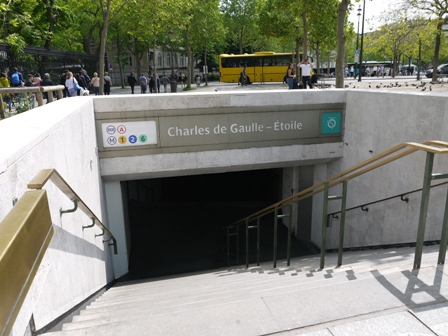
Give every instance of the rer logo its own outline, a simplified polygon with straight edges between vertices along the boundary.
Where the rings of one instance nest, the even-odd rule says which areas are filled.
[[[321,134],[323,135],[340,134],[341,132],[341,112],[324,112],[322,113],[321,124]]]

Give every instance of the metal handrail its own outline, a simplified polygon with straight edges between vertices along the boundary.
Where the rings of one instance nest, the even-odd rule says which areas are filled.
[[[409,200],[406,198],[405,200],[403,197],[423,190],[423,188],[418,188],[420,189],[415,189],[408,192],[403,193],[392,196],[378,200],[367,203],[362,204],[354,207],[348,208],[344,211],[349,211],[361,208],[361,209],[367,206],[383,202],[400,197],[402,201],[408,202]],[[443,182],[438,184],[432,185],[431,188],[435,188],[444,185],[448,184],[448,180],[447,182]],[[328,218],[337,214],[341,213],[341,211],[338,211],[327,214],[327,218]]]
[[[111,232],[99,219],[94,213],[82,200],[70,186],[61,176],[55,169],[42,169],[28,184],[28,189],[42,189],[45,184],[50,180],[72,201],[76,204],[78,208],[91,218],[95,225],[102,229],[109,236],[113,243],[108,245],[114,245],[114,254],[117,254],[117,243],[115,238]]]
[[[54,233],[46,190],[28,190],[24,194],[0,223],[0,281],[1,295],[0,318],[0,336],[9,335],[36,274]]]
[[[261,210],[239,220],[225,227],[228,233],[230,228],[237,228],[245,223],[247,226],[250,221],[256,220],[268,214],[276,212],[280,209],[315,195],[324,191],[325,204],[332,199],[342,199],[345,203],[345,195],[341,196],[328,196],[328,189],[343,183],[345,190],[347,181],[359,176],[418,151],[423,151],[427,152],[427,160],[425,173],[423,193],[427,193],[428,184],[431,179],[432,163],[434,154],[448,154],[448,142],[434,140],[422,143],[406,142],[397,145],[373,157],[324,180],[302,191],[288,197]],[[415,268],[419,268],[420,263],[423,234],[426,222],[427,202],[428,200],[426,196],[422,199],[421,212],[419,222],[419,230],[417,240],[416,260],[414,264]],[[327,217],[327,210],[325,205],[324,212],[324,217],[325,225],[322,225],[321,268],[323,268],[325,251],[325,232]],[[338,265],[342,264],[343,226],[341,224],[340,233],[340,240]],[[448,238],[448,229],[442,235],[444,240]],[[442,250],[439,254],[439,263],[442,259]],[[344,204],[342,213],[345,218],[345,205]],[[276,265],[276,259],[273,264]]]
[[[448,154],[448,148],[444,149],[429,146],[430,144],[448,147],[448,143],[437,141],[427,141],[422,144],[410,142],[406,142],[395,146],[388,150],[358,164],[304,190],[288,197],[246,217],[225,227],[235,227],[244,224],[248,220],[250,221],[275,211],[275,208],[281,209],[291,204],[293,204],[323,191],[325,183],[329,183],[330,188],[361,175],[415,152],[421,150],[437,154]],[[412,147],[403,153],[397,154],[394,156],[386,159],[370,167],[367,166],[394,153],[406,148],[408,147]],[[364,169],[357,172],[357,170],[364,167],[368,167]]]

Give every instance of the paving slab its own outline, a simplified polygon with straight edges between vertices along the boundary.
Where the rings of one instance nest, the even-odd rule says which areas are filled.
[[[307,290],[265,297],[264,300],[281,327],[286,330],[320,324],[330,321],[336,321],[356,316],[360,316],[403,306],[409,306],[432,303],[443,300],[448,293],[448,284],[444,284],[439,281],[441,273],[433,267],[429,267],[418,272],[405,271],[391,274],[383,274],[379,271],[373,272],[374,277],[352,282],[338,283],[332,286],[322,287],[315,290]]]
[[[428,326],[435,332],[440,336],[448,336],[448,302],[438,304],[430,305],[423,307],[419,307],[411,310],[412,313],[421,321]]]
[[[404,335],[413,336],[434,336],[433,332],[419,321],[411,314],[407,312],[402,312],[389,315],[381,316],[370,319],[358,321],[329,328],[332,336],[352,336],[356,335],[363,336],[406,336]]]

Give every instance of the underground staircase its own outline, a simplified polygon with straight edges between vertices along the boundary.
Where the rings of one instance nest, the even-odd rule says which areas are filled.
[[[211,335],[320,335],[324,336],[353,335],[405,335],[409,334],[434,335],[434,331],[448,326],[448,285],[443,265],[437,266],[438,245],[425,246],[421,270],[412,271],[415,248],[409,247],[348,252],[344,254],[344,266],[336,267],[337,253],[327,254],[326,269],[318,270],[319,256],[292,259],[289,268],[282,260],[274,270],[271,263],[248,268],[241,267],[225,268],[176,276],[118,283],[93,302],[69,323],[63,325],[62,331],[50,332],[45,335]],[[369,332],[372,327],[382,334]],[[437,335],[448,335],[446,331]]]

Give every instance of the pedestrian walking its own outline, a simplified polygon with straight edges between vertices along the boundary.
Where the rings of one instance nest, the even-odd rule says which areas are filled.
[[[147,83],[148,85],[147,79],[143,73],[142,73],[140,78],[139,78],[141,90],[141,94],[145,94],[147,89]]]
[[[164,89],[164,93],[167,93],[167,86],[169,83],[169,79],[168,79],[166,74],[164,74],[162,79],[161,82],[162,86],[163,84]]]
[[[137,83],[137,81],[134,75],[134,72],[131,72],[130,76],[128,78],[128,84],[130,85],[131,89],[131,94],[134,94],[134,88]]]
[[[51,76],[47,73],[44,74],[44,79],[42,80],[40,84],[42,87],[47,86],[53,86],[54,84],[50,77]],[[53,95],[53,94],[52,90],[51,92],[43,92],[43,96],[47,101],[48,104],[48,94]]]
[[[106,95],[110,95],[112,83],[111,77],[109,76],[108,72],[105,72],[104,75],[104,94]]]
[[[98,74],[97,72],[94,72],[93,77],[90,82],[91,87],[92,86],[94,94],[97,95],[99,95],[100,77],[99,79]]]

